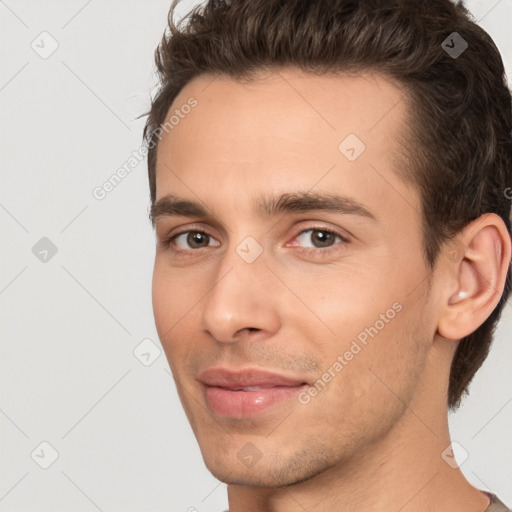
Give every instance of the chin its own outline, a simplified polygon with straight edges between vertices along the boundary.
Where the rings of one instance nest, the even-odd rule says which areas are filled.
[[[282,475],[281,478],[277,478],[273,475],[277,474],[269,468],[265,467],[260,467],[257,471],[255,468],[249,469],[238,468],[229,470],[225,467],[221,468],[210,468],[207,464],[207,467],[214,477],[225,484],[241,486],[268,488],[281,487],[294,484],[307,479],[307,478],[300,479],[294,478],[290,475]]]
[[[332,451],[329,458],[326,454],[319,453],[313,454],[306,448],[301,453],[293,454],[276,453],[268,457],[263,456],[260,460],[250,467],[246,467],[239,459],[236,453],[217,453],[213,456],[203,455],[205,465],[215,478],[229,485],[272,488],[292,485],[306,481],[333,467],[336,463],[332,458]]]

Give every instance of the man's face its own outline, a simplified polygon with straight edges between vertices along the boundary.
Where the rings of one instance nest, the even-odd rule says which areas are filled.
[[[179,396],[198,441],[207,467],[218,478],[229,483],[275,486],[297,482],[362,457],[390,433],[415,419],[408,414],[409,405],[430,403],[427,379],[431,348],[436,329],[422,247],[418,193],[398,179],[391,164],[397,150],[396,133],[406,124],[406,106],[402,91],[379,75],[318,77],[289,69],[271,74],[249,85],[226,78],[199,77],[182,90],[169,110],[168,119],[178,108],[180,120],[159,143],[157,167],[157,201],[170,194],[178,199],[197,203],[205,215],[177,204],[156,218],[157,247],[153,283],[153,306],[157,329],[177,386]],[[323,197],[350,199],[337,210],[318,202]],[[192,96],[198,102],[194,108],[182,108]],[[163,242],[172,235],[177,235],[167,247]]]

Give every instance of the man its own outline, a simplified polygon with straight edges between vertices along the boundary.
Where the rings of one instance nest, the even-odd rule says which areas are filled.
[[[153,281],[153,305],[156,324],[184,408],[209,471],[227,485],[230,512],[271,511],[506,511],[499,499],[470,485],[454,462],[447,421],[448,408],[456,408],[489,350],[493,331],[510,290],[511,233],[506,189],[512,185],[511,94],[505,83],[502,59],[489,36],[471,21],[466,9],[447,0],[359,0],[212,0],[189,15],[179,28],[172,22],[155,55],[161,83],[146,124],[152,219],[158,236]]]

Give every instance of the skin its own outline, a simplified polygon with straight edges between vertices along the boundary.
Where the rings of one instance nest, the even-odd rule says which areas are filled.
[[[466,481],[459,469],[450,468],[441,455],[450,443],[447,421],[447,393],[450,364],[459,339],[474,331],[494,309],[502,292],[511,252],[510,239],[502,220],[494,214],[486,214],[469,225],[457,236],[457,257],[447,257],[452,246],[444,248],[433,271],[425,264],[420,227],[420,199],[416,190],[399,179],[395,170],[398,132],[408,124],[408,104],[402,90],[390,80],[375,73],[316,77],[291,68],[262,75],[253,83],[243,83],[224,77],[200,76],[184,87],[169,109],[169,115],[193,96],[198,105],[160,140],[157,155],[157,200],[169,194],[203,204],[211,217],[160,215],[155,218],[157,242],[153,283],[153,306],[156,326],[184,408],[209,471],[227,484],[230,512],[359,510],[372,511],[484,511],[490,500]],[[218,417],[209,410],[197,375],[211,366],[262,368],[315,383],[350,347],[353,340],[397,302],[402,308],[306,405],[290,399],[251,419]],[[259,196],[297,192],[338,193],[362,203],[377,219],[330,211],[308,211],[262,216],[253,204]],[[337,148],[348,134],[356,134],[367,148],[351,162]],[[248,235],[258,241],[263,253],[249,264],[235,250]],[[165,247],[167,236],[197,229],[207,232],[199,247],[188,244],[186,234]],[[245,447],[262,457],[249,468],[236,454]],[[317,245],[324,230],[338,231],[348,242],[334,236],[330,248]]]

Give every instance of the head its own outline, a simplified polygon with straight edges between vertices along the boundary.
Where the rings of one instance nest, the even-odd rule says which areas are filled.
[[[377,2],[373,0],[209,2],[194,9],[178,28],[173,22],[174,2],[169,17],[169,27],[155,55],[161,83],[145,125],[152,211],[158,239],[153,284],[153,303],[157,329],[177,385],[177,390],[209,468],[224,481],[271,485],[294,482],[360,454],[399,425],[411,404],[438,410],[457,406],[486,356],[510,287],[510,193],[512,182],[512,107],[501,58],[491,38],[471,20],[465,9],[446,0]],[[250,416],[210,409],[203,374],[211,367],[268,369],[304,384],[295,400],[286,400]],[[450,50],[462,48],[456,32],[469,46],[456,57]],[[244,463],[244,456],[261,460],[256,467]]]

